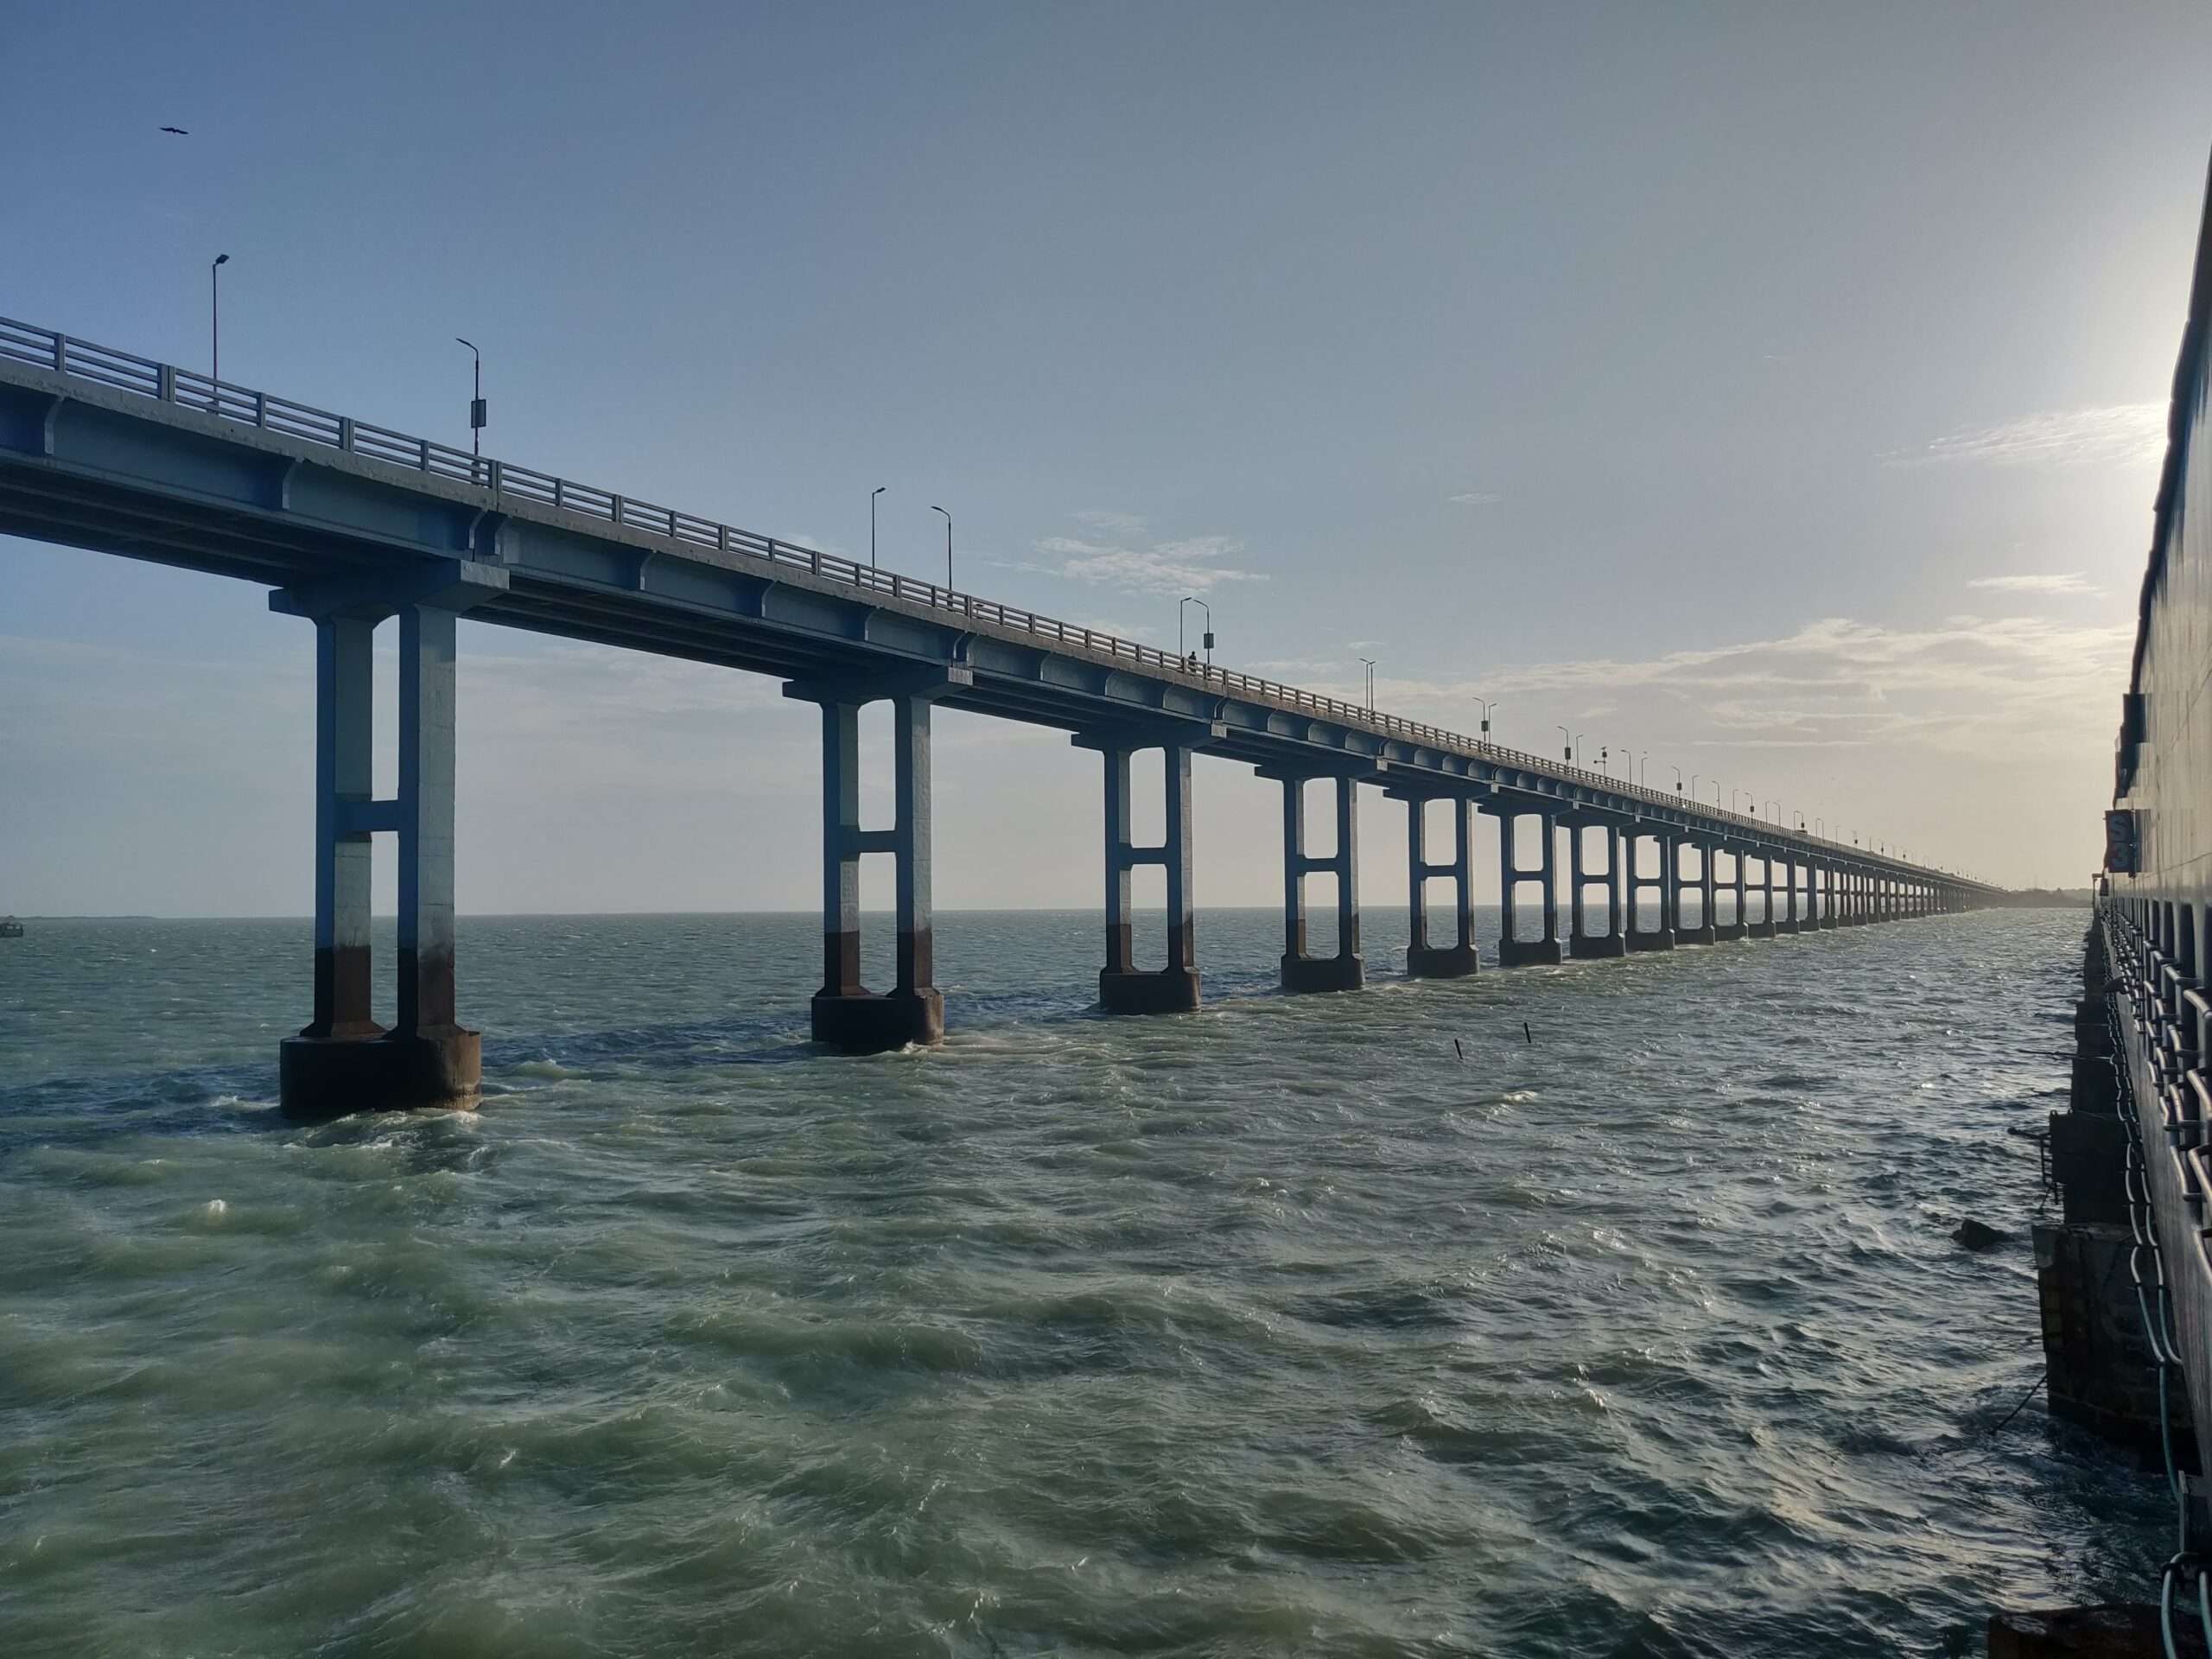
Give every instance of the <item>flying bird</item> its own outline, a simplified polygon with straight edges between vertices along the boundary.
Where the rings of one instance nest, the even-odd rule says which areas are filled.
[[[162,126],[158,130],[164,133],[183,136],[188,136],[188,130],[179,127],[172,126]]]

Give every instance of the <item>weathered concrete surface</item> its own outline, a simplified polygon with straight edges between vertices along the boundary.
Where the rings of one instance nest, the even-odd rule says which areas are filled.
[[[1671,950],[1676,947],[1676,939],[1673,930],[1633,931],[1625,936],[1628,950],[1632,953]]]
[[[1360,955],[1341,953],[1325,957],[1284,956],[1281,963],[1281,982],[1284,990],[1296,994],[1324,993],[1361,989],[1363,984],[1363,959]]]
[[[1201,1006],[1201,979],[1197,968],[1169,968],[1154,971],[1128,970],[1109,968],[1100,972],[1099,999],[1103,1008],[1112,1014],[1141,1014],[1190,1012]]]
[[[810,1005],[812,1034],[816,1041],[856,1053],[879,1052],[911,1045],[929,1046],[942,1042],[944,1033],[943,996],[933,988],[915,988],[874,995],[864,992],[817,992]]]
[[[1428,978],[1446,978],[1465,976],[1478,971],[1479,954],[1476,946],[1470,944],[1446,946],[1409,946],[1406,969],[1409,976]]]
[[[292,1037],[280,1043],[280,1099],[284,1115],[298,1120],[321,1122],[357,1112],[472,1105],[480,1081],[481,1039],[478,1032],[451,1027],[363,1038]]]
[[[1569,943],[1569,955],[1575,959],[1603,959],[1625,956],[1630,949],[1626,935],[1617,933],[1573,937]]]
[[[1555,938],[1523,940],[1506,938],[1499,941],[1497,960],[1500,966],[1554,965],[1560,963],[1565,958],[1561,942]]]

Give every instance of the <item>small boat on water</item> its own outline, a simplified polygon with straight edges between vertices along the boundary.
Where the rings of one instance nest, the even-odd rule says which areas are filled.
[[[10,938],[24,937],[24,927],[13,915],[0,918],[0,938]]]

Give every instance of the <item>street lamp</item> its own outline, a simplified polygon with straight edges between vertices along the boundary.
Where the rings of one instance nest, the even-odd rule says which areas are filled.
[[[221,253],[213,260],[211,269],[211,409],[219,408],[219,268],[230,260],[228,253]]]
[[[1558,725],[1555,728],[1560,730],[1567,740],[1565,749],[1564,759],[1571,762],[1573,758],[1573,735],[1568,728],[1564,725]]]
[[[472,457],[480,457],[480,432],[486,423],[486,404],[481,394],[480,352],[473,342],[461,337],[454,337],[457,342],[471,350],[474,359],[473,394],[470,409],[470,423],[472,433]]]
[[[870,494],[870,567],[873,571],[877,567],[877,499],[887,490],[887,486],[876,486]]]
[[[1640,787],[1647,783],[1648,751],[1640,753],[1637,761],[1637,782]]]
[[[1715,779],[1716,798],[1716,810],[1719,810],[1721,798],[1721,785],[1720,780]]]
[[[1377,659],[1360,658],[1359,661],[1365,665],[1366,703],[1368,711],[1371,714],[1374,710],[1374,696],[1375,670]]]
[[[1693,772],[1690,778],[1688,793],[1693,803],[1700,799],[1700,784],[1702,775]]]
[[[1577,732],[1573,734],[1572,747],[1574,753],[1586,756],[1585,763],[1586,766],[1586,749],[1584,743],[1585,734]]]
[[[1491,712],[1497,705],[1495,702],[1485,700],[1477,696],[1471,698],[1484,709],[1480,725],[1480,733],[1486,741],[1491,731]]]
[[[1610,777],[1610,746],[1601,744],[1600,760],[1601,763],[1601,769],[1609,779]]]
[[[1184,622],[1187,606],[1195,602],[1200,606],[1205,620],[1202,642],[1209,668],[1215,641],[1211,622],[1211,612],[1207,602],[1196,596],[1185,596],[1179,602],[1179,657],[1186,655],[1184,646]]]
[[[940,506],[932,505],[931,510],[938,512],[944,516],[945,520],[947,575],[946,588],[949,595],[953,587],[953,518],[948,511]]]
[[[1681,770],[1677,765],[1670,768],[1675,771],[1676,777],[1676,789],[1678,795],[1683,792],[1683,774]]]

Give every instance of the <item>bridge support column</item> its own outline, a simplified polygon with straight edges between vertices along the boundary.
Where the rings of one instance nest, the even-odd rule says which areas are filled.
[[[271,594],[272,611],[313,619],[316,626],[316,824],[314,1019],[280,1046],[280,1102],[289,1116],[323,1119],[361,1110],[469,1103],[480,1079],[480,1034],[457,1025],[454,890],[457,614],[505,590],[504,570],[442,562],[391,578],[342,579]],[[372,1021],[369,928],[371,836],[394,832],[399,842],[396,1025],[388,1033]],[[372,633],[378,620],[395,615],[399,625],[399,791],[393,800],[375,801],[372,787]]]
[[[1732,849],[1728,850],[1732,860],[1732,885],[1733,912],[1730,922],[1719,923],[1716,917],[1713,930],[1715,939],[1719,942],[1738,942],[1749,937],[1750,926],[1746,918],[1746,883],[1744,853]],[[1713,890],[1710,880],[1707,887],[1709,895]]]
[[[1763,899],[1762,914],[1759,921],[1747,925],[1747,936],[1755,938],[1773,938],[1778,931],[1775,907],[1774,859],[1770,849],[1761,855]]]
[[[933,942],[931,890],[931,690],[871,692],[864,687],[810,692],[801,687],[786,687],[786,694],[820,702],[823,716],[824,976],[810,1007],[814,1040],[855,1052],[874,1052],[944,1040],[943,997],[933,985]],[[861,982],[860,859],[864,853],[892,853],[896,862],[896,985],[887,993],[873,994]],[[887,696],[894,705],[894,824],[889,830],[866,831],[859,824],[858,712],[866,702]]]
[[[1710,944],[1717,942],[1718,933],[1714,920],[1715,896],[1714,849],[1712,843],[1688,837],[1683,843],[1695,849],[1699,861],[1697,882],[1700,902],[1700,925],[1694,928],[1683,927],[1679,921],[1679,896],[1676,928],[1678,942],[1683,944]]]
[[[1497,960],[1503,966],[1559,964],[1565,957],[1557,931],[1554,814],[1541,808],[1503,803],[1493,809],[1498,817],[1501,855],[1501,936]],[[1541,884],[1541,937],[1525,940],[1517,937],[1516,900],[1520,886],[1529,883]],[[1520,866],[1516,843],[1518,822],[1522,816],[1535,816],[1540,826],[1541,851],[1537,868],[1526,871]]]
[[[1817,926],[1823,931],[1834,931],[1839,926],[1840,873],[1833,864],[1815,867],[1813,878],[1817,886]]]
[[[1624,833],[1626,912],[1622,933],[1627,951],[1672,950],[1675,947],[1671,899],[1673,846],[1667,836],[1639,832],[1632,829]],[[1655,887],[1658,890],[1659,907],[1658,927],[1648,930],[1641,927],[1642,893]],[[1660,873],[1650,879],[1642,875],[1642,848],[1646,840],[1655,842],[1661,855]]]
[[[1620,924],[1620,845],[1618,830],[1611,824],[1569,819],[1571,889],[1569,955],[1577,959],[1608,958],[1625,955],[1628,948]],[[1606,932],[1592,934],[1587,928],[1586,888],[1601,881],[1605,891]],[[1593,874],[1586,867],[1586,836],[1591,828],[1600,829],[1605,849],[1605,870]]]
[[[1191,1011],[1201,1004],[1201,983],[1195,955],[1195,929],[1192,891],[1192,830],[1191,804],[1192,748],[1171,739],[1161,742],[1165,787],[1165,837],[1158,848],[1140,848],[1131,843],[1129,794],[1134,742],[1102,738],[1089,745],[1101,749],[1104,762],[1106,960],[1099,978],[1099,1003],[1108,1013],[1136,1014]],[[1139,970],[1134,960],[1131,915],[1131,873],[1135,865],[1159,862],[1166,872],[1167,963],[1160,969]]]
[[[1783,887],[1784,906],[1783,916],[1774,918],[1776,934],[1794,934],[1799,931],[1800,922],[1797,886],[1797,862],[1792,855],[1783,861]],[[1772,899],[1770,896],[1770,912],[1771,917]]]
[[[1363,961],[1360,952],[1357,882],[1357,779],[1347,774],[1333,777],[1338,842],[1333,857],[1311,858],[1306,851],[1304,777],[1283,776],[1284,800],[1285,950],[1281,964],[1281,984],[1287,992],[1306,993],[1359,989],[1363,983]],[[1338,920],[1336,955],[1319,959],[1307,954],[1307,928],[1304,883],[1306,874],[1328,872],[1336,877]]]
[[[1450,798],[1453,824],[1452,859],[1449,864],[1433,863],[1427,855],[1426,810],[1429,798],[1408,793],[1404,797],[1408,816],[1409,938],[1406,970],[1410,977],[1461,977],[1478,971],[1479,961],[1473,925],[1472,802],[1464,798]],[[1432,945],[1428,940],[1427,883],[1434,877],[1447,877],[1452,884],[1455,925],[1455,942],[1448,946]]]

